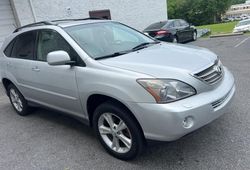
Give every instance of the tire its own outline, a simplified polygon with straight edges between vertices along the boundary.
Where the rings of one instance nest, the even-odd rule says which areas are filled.
[[[173,39],[173,43],[179,43],[178,37],[176,36],[174,36]]]
[[[128,110],[116,103],[110,102],[105,102],[97,107],[94,113],[93,118],[93,124],[95,132],[100,142],[107,152],[111,155],[119,159],[124,160],[129,160],[133,159],[139,155],[143,150],[145,146],[145,142],[143,134],[138,124],[130,114]],[[110,128],[112,123],[114,128]],[[119,132],[119,128],[124,129]],[[109,120],[112,119],[112,121]]]
[[[21,116],[25,116],[29,114],[30,110],[29,106],[28,105],[27,101],[19,91],[13,84],[10,84],[7,89],[7,92],[11,103],[14,109],[17,113],[17,114]]]
[[[194,30],[193,35],[192,41],[196,41],[197,39],[197,32],[195,31]]]

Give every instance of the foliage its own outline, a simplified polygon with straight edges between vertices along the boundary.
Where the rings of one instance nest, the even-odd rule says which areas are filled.
[[[225,13],[226,11],[230,6],[232,2],[232,0],[168,0],[168,14],[169,18],[179,18],[186,19],[187,21],[192,23],[196,25],[201,25],[214,23],[218,21],[220,21],[221,15]]]

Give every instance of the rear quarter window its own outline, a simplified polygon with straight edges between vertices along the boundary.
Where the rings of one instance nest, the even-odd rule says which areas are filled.
[[[28,31],[30,32],[26,32],[19,35],[15,38],[15,42],[11,53],[11,57],[22,59],[27,59],[31,60],[34,59],[34,53],[36,38],[36,31]]]
[[[11,57],[12,50],[15,42],[15,40],[12,40],[7,46],[4,51],[5,56],[10,57]]]

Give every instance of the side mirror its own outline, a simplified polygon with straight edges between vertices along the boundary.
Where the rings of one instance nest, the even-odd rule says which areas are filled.
[[[48,53],[47,57],[47,61],[49,65],[55,66],[66,65],[71,65],[75,63],[73,60],[72,62],[68,53],[64,51],[54,51],[49,53]]]

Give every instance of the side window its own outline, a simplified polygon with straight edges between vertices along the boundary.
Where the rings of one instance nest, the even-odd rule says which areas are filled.
[[[180,27],[181,26],[179,21],[177,20],[175,21],[174,22],[174,26],[176,27]]]
[[[17,37],[15,42],[13,48],[12,52],[11,57],[23,59],[30,59],[30,60],[34,59],[34,50],[36,39],[36,31],[30,31],[32,32],[27,32],[22,34]]]
[[[180,20],[181,26],[188,26],[189,25],[186,21],[182,20]]]
[[[47,61],[47,54],[54,51],[62,50],[67,52],[71,58],[72,61],[78,61],[79,57],[75,51],[73,49],[60,34],[53,30],[41,30],[39,33],[38,39],[37,52],[37,60],[42,61]]]
[[[8,45],[4,51],[4,53],[7,57],[11,57],[12,50],[15,42],[15,39],[11,41]]]
[[[173,28],[174,26],[174,22],[173,21],[169,21],[163,28],[164,29]]]

